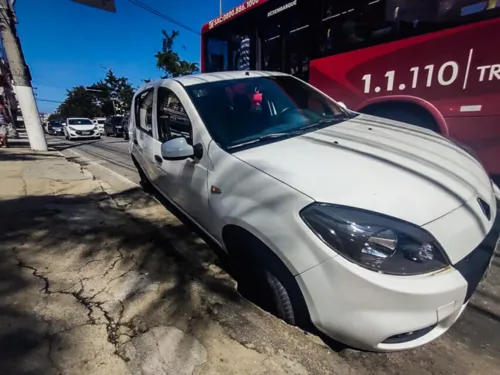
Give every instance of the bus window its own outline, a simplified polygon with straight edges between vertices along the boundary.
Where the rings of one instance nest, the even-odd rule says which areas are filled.
[[[292,29],[287,37],[287,60],[286,73],[293,75],[303,80],[308,81],[309,71],[309,62],[311,55],[311,31],[308,25],[304,25]]]
[[[320,44],[320,51],[325,55],[343,52],[356,49],[386,41],[385,37],[391,34],[393,30],[393,20],[386,20],[385,0],[378,1],[358,0],[350,2],[341,2],[333,0],[324,0]]]
[[[217,39],[212,38],[208,38],[207,42],[206,55],[206,72],[228,71],[228,42]]]
[[[262,61],[263,70],[274,71],[283,71],[283,41],[280,28],[280,25],[274,24],[269,24],[263,34],[262,40],[263,40],[262,56],[263,62]]]
[[[231,49],[232,55],[232,65],[234,70],[250,70],[252,65],[252,56],[251,52],[252,48],[252,43],[251,38],[247,35],[237,35],[233,37]]]

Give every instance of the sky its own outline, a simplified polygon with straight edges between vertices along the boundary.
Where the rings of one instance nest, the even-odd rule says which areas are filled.
[[[182,59],[200,63],[200,35],[185,30],[125,0],[115,0],[117,11],[112,13],[85,6],[70,0],[17,0],[15,7],[19,24],[18,31],[26,61],[30,69],[37,98],[62,102],[65,98],[67,89],[80,85],[89,85],[104,78],[106,71],[103,67],[112,69],[117,76],[126,76],[135,87],[143,84],[143,79],[160,78],[160,73],[156,67],[155,54],[161,50],[162,29],[169,31],[175,29],[181,31],[174,45]],[[219,0],[140,0],[140,1],[195,30],[200,30],[204,23],[219,15]],[[39,112],[52,113],[60,103],[38,101]],[[222,8],[224,12],[243,2],[243,0],[223,0]]]

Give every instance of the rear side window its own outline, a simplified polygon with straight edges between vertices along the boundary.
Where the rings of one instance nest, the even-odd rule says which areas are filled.
[[[141,93],[137,95],[135,105],[135,117],[136,127],[151,136],[152,136],[152,127],[153,129],[152,121],[153,105],[154,89],[150,88]]]

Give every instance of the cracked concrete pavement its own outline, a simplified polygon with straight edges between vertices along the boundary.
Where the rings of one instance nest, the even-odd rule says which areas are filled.
[[[387,354],[363,353],[348,349],[338,354],[316,336],[285,324],[244,299],[236,291],[234,282],[223,269],[224,264],[206,244],[156,200],[137,189],[118,191],[89,173],[84,162],[75,158],[67,160],[58,153],[35,153],[14,149],[0,152],[0,367],[5,374],[269,374],[467,374],[500,373],[500,341],[493,332],[500,327],[497,284],[500,279],[497,268],[481,292],[489,298],[476,298],[478,308],[485,312],[481,315],[465,314],[450,333],[434,343],[410,352]]]

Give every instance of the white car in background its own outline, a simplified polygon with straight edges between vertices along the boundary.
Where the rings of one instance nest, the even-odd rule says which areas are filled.
[[[98,139],[102,137],[98,128],[90,119],[86,118],[66,118],[66,126],[64,126],[64,131],[66,139],[70,140],[79,139],[90,139],[88,138]]]
[[[104,131],[104,126],[106,119],[105,117],[97,117],[99,118],[94,118],[92,121],[94,124],[95,125],[99,128],[100,134],[104,134],[105,130]]]
[[[440,135],[411,125],[350,111],[310,85],[290,75],[254,71],[202,74],[152,82],[137,91],[134,97],[130,122],[130,151],[144,187],[154,188],[190,219],[210,238],[227,252],[240,271],[238,285],[250,284],[262,294],[268,293],[274,313],[291,325],[311,321],[320,331],[349,346],[374,351],[395,351],[413,348],[434,340],[448,330],[461,314],[490,266],[495,250],[499,250],[500,218],[494,185],[480,163],[472,155]]]

